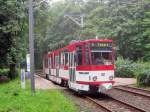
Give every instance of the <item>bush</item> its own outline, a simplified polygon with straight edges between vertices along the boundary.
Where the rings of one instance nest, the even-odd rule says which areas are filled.
[[[9,69],[0,69],[0,76],[8,76],[9,72]]]
[[[134,72],[136,72],[134,73],[138,75],[142,72],[146,71],[150,69],[150,62],[147,62],[139,61],[132,64],[133,65],[135,66]]]
[[[142,72],[138,74],[137,79],[137,84],[141,86],[150,86],[150,70],[144,70],[146,71],[142,71]]]
[[[134,74],[135,66],[131,63],[133,62],[127,59],[124,60],[124,59],[120,57],[118,58],[117,59],[117,60],[115,64],[116,67],[115,72],[115,76],[117,77],[130,78],[135,77],[135,72]]]
[[[140,86],[150,86],[150,62],[145,62],[141,61],[133,62],[127,59],[124,59],[119,57],[118,59],[117,57],[117,60],[115,64],[116,65],[115,74],[116,77],[129,78],[136,77],[137,79],[137,84]]]

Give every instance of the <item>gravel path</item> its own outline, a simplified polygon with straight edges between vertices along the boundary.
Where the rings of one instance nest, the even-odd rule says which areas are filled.
[[[113,80],[115,80],[115,82],[114,86],[123,85],[127,85],[136,84],[136,79],[134,78],[119,78],[117,77]]]
[[[38,89],[65,89],[65,88],[58,86],[52,83],[52,82],[40,77],[41,76],[35,75],[35,88]]]

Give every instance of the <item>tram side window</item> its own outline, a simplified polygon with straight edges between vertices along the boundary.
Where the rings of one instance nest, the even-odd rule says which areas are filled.
[[[87,50],[85,53],[85,61],[86,65],[89,65],[90,64],[89,59],[89,52]]]
[[[66,51],[65,56],[65,66],[68,66],[68,53]]]
[[[50,58],[48,58],[48,68],[50,68]]]
[[[52,57],[53,63],[53,68],[55,68],[55,56]]]
[[[88,45],[85,45],[85,64],[88,65],[90,64],[89,51]]]
[[[55,65],[58,66],[59,64],[59,56],[55,56]]]
[[[51,65],[52,69],[54,66],[53,61],[53,57],[51,57]]]
[[[59,57],[57,58],[59,58],[59,62],[58,63],[60,67],[61,63],[61,53],[59,53]]]
[[[49,62],[50,65],[50,68],[52,68],[52,57],[50,57],[49,60],[50,64]]]
[[[77,46],[77,65],[82,65],[82,46]]]

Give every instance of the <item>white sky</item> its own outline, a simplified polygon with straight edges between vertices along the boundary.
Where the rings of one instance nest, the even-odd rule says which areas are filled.
[[[52,0],[54,2],[63,1],[65,0]]]

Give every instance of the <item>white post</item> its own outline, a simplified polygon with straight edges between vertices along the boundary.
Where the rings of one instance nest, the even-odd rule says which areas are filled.
[[[25,69],[21,69],[21,88],[24,89],[25,89]]]

